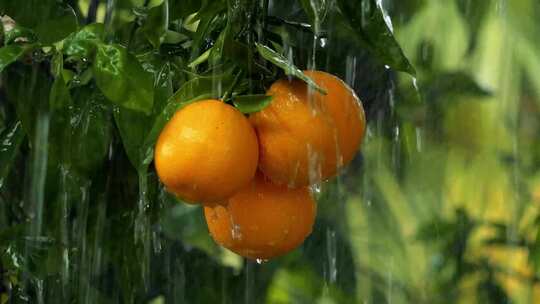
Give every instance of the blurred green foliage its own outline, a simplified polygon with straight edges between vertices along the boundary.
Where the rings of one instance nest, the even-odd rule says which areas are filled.
[[[447,1],[399,0],[224,1],[136,0],[0,1],[3,25],[0,59],[0,303],[292,303],[536,303],[540,298],[540,43],[540,3],[534,0]],[[163,189],[152,166],[153,145],[162,127],[180,106],[205,98],[222,98],[247,113],[262,109],[272,100],[261,95],[274,80],[289,74],[310,82],[300,71],[307,68],[323,69],[339,76],[356,90],[366,109],[368,128],[361,152],[341,176],[324,184],[318,196],[318,218],[312,234],[298,251],[260,265],[219,248],[210,238],[200,209],[182,203]]]

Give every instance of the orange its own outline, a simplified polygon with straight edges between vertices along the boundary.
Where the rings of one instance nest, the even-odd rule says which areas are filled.
[[[249,183],[253,178],[256,172],[258,157],[258,145],[255,132],[246,117],[234,107],[217,100],[205,100],[190,104],[178,110],[162,131],[158,139],[155,149],[155,166],[159,177],[168,190],[188,202],[212,203],[224,200]]]
[[[258,135],[260,151],[259,169],[272,181],[279,184],[287,184],[291,186],[303,186],[323,181],[337,174],[340,169],[352,160],[364,136],[366,122],[362,104],[351,88],[338,78],[328,73],[317,71],[305,71],[306,75],[312,78],[318,85],[326,90],[326,95],[308,87],[305,83],[297,79],[291,80],[282,79],[275,82],[266,93],[274,97],[271,104],[261,111],[251,115],[250,120]]]
[[[228,200],[226,205],[207,206],[203,209],[209,230],[214,240],[224,247],[242,256],[253,259],[267,259],[285,254],[299,246],[311,232],[316,213],[316,205],[307,187],[298,188],[294,189],[274,184],[267,180],[262,174],[258,174],[251,184],[241,190]]]

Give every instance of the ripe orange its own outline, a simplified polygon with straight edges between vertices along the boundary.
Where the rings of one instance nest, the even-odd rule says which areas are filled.
[[[318,85],[326,90],[326,96],[312,89],[300,80],[277,80],[266,93],[273,96],[273,101],[269,106],[261,111],[251,115],[250,120],[258,135],[260,151],[259,169],[270,179],[275,183],[293,186],[304,186],[325,180],[337,174],[338,170],[349,163],[353,158],[363,138],[365,129],[365,117],[362,104],[351,88],[338,78],[328,73],[317,71],[305,71]]]
[[[190,104],[177,111],[162,131],[158,139],[155,150],[155,166],[159,177],[167,189],[188,202],[212,203],[224,200],[249,183],[253,178],[256,172],[258,157],[258,146],[255,132],[246,117],[234,107],[217,100],[205,100]]]
[[[207,206],[204,210],[206,221],[210,232],[214,240],[221,245],[242,256],[253,259],[267,259],[285,254],[300,245],[311,232],[316,213],[316,205],[307,187],[293,189],[274,184],[267,180],[260,173],[252,182],[229,199],[226,205]]]

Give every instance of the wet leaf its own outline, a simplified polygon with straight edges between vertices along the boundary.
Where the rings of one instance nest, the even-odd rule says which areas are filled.
[[[66,55],[71,56],[76,56],[80,58],[90,58],[95,51],[97,47],[98,43],[102,41],[104,36],[104,25],[102,24],[95,23],[86,26],[79,31],[75,33],[73,33],[65,39],[63,47],[63,51]]]
[[[112,126],[110,112],[106,105],[106,100],[102,94],[93,86],[86,86],[75,89],[73,95],[73,109],[70,110],[70,122],[68,134],[64,136],[61,142],[57,142],[58,146],[68,144],[64,149],[64,157],[65,161],[82,173],[87,174],[99,169],[107,154],[112,134]]]
[[[337,4],[344,19],[356,33],[357,38],[363,42],[373,55],[374,55],[383,63],[397,70],[409,73],[415,76],[415,71],[396,40],[394,36],[390,23],[390,19],[375,0],[337,0]]]
[[[118,105],[126,108],[150,114],[153,107],[153,79],[152,75],[144,70],[138,60],[123,47],[119,45],[111,45],[99,44],[97,48],[97,52],[93,70],[98,87],[109,100]]]
[[[9,65],[17,60],[24,54],[27,49],[25,46],[21,45],[10,45],[0,48],[0,72],[1,72]]]
[[[245,114],[248,114],[260,111],[267,107],[271,102],[273,97],[268,95],[260,94],[255,95],[248,95],[238,96],[234,97],[233,102],[236,108]]]
[[[228,6],[222,1],[215,0],[217,1],[212,1],[197,15],[198,21],[197,29],[192,39],[190,61],[193,61],[208,49],[208,44],[211,43],[211,37],[210,35],[214,29],[224,27],[226,23],[226,16],[223,14]]]
[[[256,43],[257,49],[259,53],[264,58],[280,68],[284,71],[286,75],[293,76],[302,80],[315,89],[323,94],[327,94],[325,90],[317,85],[311,78],[307,76],[298,68],[286,58],[280,54],[276,52],[270,48],[261,44]]]

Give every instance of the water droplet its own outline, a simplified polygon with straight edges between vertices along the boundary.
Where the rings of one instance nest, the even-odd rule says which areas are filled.
[[[320,46],[323,48],[326,46],[328,41],[327,42],[327,38],[320,38],[319,41]]]
[[[316,183],[310,186],[310,191],[311,189],[312,194],[316,195],[320,195],[322,191],[322,183]]]

